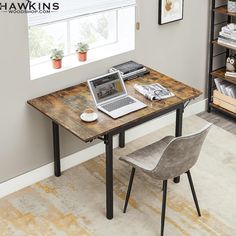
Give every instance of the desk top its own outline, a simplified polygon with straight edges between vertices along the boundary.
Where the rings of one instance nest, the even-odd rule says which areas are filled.
[[[117,119],[116,120],[101,112],[96,109],[94,102],[86,82],[40,97],[28,101],[29,104],[72,133],[83,141],[87,142],[104,135],[116,129],[121,128],[128,124],[139,120],[140,119],[151,116],[156,113],[160,113],[167,109],[197,97],[201,94],[201,92],[169,77],[151,69],[150,70],[150,74],[125,82],[128,94],[138,99],[147,105],[147,107],[138,111],[129,114]],[[177,96],[160,101],[151,101],[147,99],[133,88],[135,83],[142,84],[146,84],[159,83],[173,92]],[[80,116],[87,107],[92,107],[98,113],[98,120],[91,123],[87,123],[81,120]]]

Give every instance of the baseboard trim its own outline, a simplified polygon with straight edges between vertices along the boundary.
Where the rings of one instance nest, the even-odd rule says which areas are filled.
[[[34,170],[30,171],[26,173],[4,182],[0,184],[0,198],[26,187],[31,185],[44,179],[54,175],[53,162],[48,164]],[[137,127],[131,129],[126,132],[126,141],[127,143],[161,128],[170,124],[175,121],[175,113],[170,113],[170,114],[163,116],[143,124]],[[104,153],[104,143],[99,143],[83,150],[73,154],[66,157],[61,160],[61,165],[62,171],[64,171],[75,166],[91,159],[99,155]],[[197,114],[206,110],[207,101],[206,99],[199,102],[189,105],[185,110],[184,117],[186,117]],[[118,137],[114,137],[114,148],[118,146]]]

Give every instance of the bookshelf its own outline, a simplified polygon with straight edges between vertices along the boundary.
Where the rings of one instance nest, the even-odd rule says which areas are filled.
[[[220,68],[211,72],[211,76],[213,76],[215,78],[220,78],[236,85],[236,78],[229,77],[225,76],[226,68],[224,67],[222,68]]]
[[[229,16],[236,17],[236,13],[229,13],[227,10],[227,6],[223,5],[225,6],[221,6],[216,8],[215,7],[214,5],[213,11],[217,13],[223,14]]]
[[[215,78],[219,78],[228,82],[236,85],[236,78],[229,77],[225,76],[226,69],[225,67],[221,67],[216,69],[214,67],[214,60],[215,60],[217,56],[225,54],[225,62],[228,55],[229,57],[230,52],[234,52],[236,55],[236,47],[233,46],[228,44],[220,43],[219,43],[215,37],[216,33],[216,26],[220,24],[225,25],[229,23],[234,22],[235,19],[236,21],[236,13],[229,13],[227,10],[227,6],[225,5],[220,6],[216,7],[216,0],[211,0],[211,24],[210,31],[211,29],[210,39],[211,45],[210,45],[209,68],[208,92],[208,112],[211,112],[212,108],[228,116],[232,117],[236,120],[236,113],[223,107],[222,106],[214,103],[213,92],[214,94],[215,85],[214,80]],[[215,23],[216,14],[225,15],[226,20],[222,22],[218,23],[220,22]],[[219,54],[215,54],[216,47],[222,47],[226,50]],[[234,104],[236,99],[231,98]]]
[[[217,105],[213,103],[211,103],[210,106],[215,109],[221,112],[221,113],[225,113],[224,114],[229,116],[233,118],[236,118],[236,114],[230,111],[225,109],[220,106]]]
[[[213,44],[226,48],[230,50],[232,50],[236,51],[236,47],[226,44],[220,43],[215,40],[211,42],[213,43],[211,44]]]

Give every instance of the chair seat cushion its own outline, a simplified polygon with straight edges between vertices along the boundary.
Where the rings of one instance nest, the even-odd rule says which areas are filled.
[[[143,169],[145,171],[152,171],[156,166],[160,159],[163,152],[171,141],[176,137],[173,136],[168,136],[152,144],[138,150],[123,157],[120,157],[120,160],[125,162],[129,164],[134,167]]]

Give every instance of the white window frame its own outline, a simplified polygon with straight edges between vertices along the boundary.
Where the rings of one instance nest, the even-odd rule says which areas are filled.
[[[37,79],[43,77],[63,71],[76,67],[106,58],[123,53],[134,50],[135,48],[135,42],[133,42],[133,45],[128,48],[120,49],[117,50],[115,47],[118,46],[120,34],[119,29],[119,11],[123,9],[133,9],[134,13],[134,19],[135,17],[135,6],[126,6],[128,7],[123,7],[115,9],[106,10],[98,12],[70,18],[56,21],[48,23],[44,23],[36,26],[29,26],[29,28],[34,27],[50,25],[61,22],[66,22],[66,30],[67,28],[66,36],[67,42],[65,56],[63,60],[67,60],[70,65],[65,66],[60,69],[52,69],[50,64],[51,62],[49,56],[48,59],[41,62],[37,62],[35,63],[30,61],[31,80]],[[85,62],[80,62],[76,61],[75,57],[76,53],[72,53],[72,47],[70,39],[70,21],[76,19],[92,15],[101,14],[105,12],[111,12],[113,11],[116,15],[116,39],[112,42],[106,43],[100,46],[91,48],[90,51],[94,52],[94,58],[91,58]],[[102,56],[98,56],[99,52],[103,50],[103,49],[111,52],[112,53]],[[135,34],[133,39],[135,41]],[[135,24],[134,25],[134,32],[135,30]],[[112,45],[114,47],[114,51],[113,49]],[[135,22],[135,18],[134,21]]]

